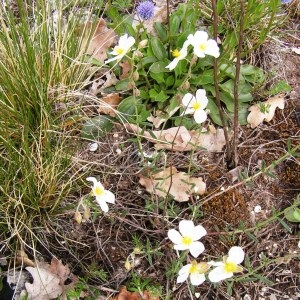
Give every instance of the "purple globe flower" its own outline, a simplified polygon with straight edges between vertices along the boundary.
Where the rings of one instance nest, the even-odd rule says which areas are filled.
[[[291,0],[281,0],[282,5],[283,4],[287,4],[293,1]]]
[[[138,16],[143,20],[147,20],[153,17],[154,15],[154,10],[155,6],[153,2],[149,1],[143,1],[137,6],[136,11]]]

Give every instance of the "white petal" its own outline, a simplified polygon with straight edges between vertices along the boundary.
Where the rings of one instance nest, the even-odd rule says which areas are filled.
[[[190,114],[194,114],[195,112],[196,111],[192,108],[189,108],[185,109],[181,115],[182,116],[183,115]]]
[[[193,221],[189,220],[183,220],[179,222],[179,231],[183,237],[191,237],[194,231],[194,226],[195,228]]]
[[[107,64],[111,62],[112,61],[117,60],[121,58],[123,57],[121,56],[120,58],[120,55],[119,55],[117,56],[116,56],[110,59],[104,61],[106,62],[103,63]]]
[[[189,264],[185,266],[180,269],[178,274],[179,276],[177,278],[177,283],[181,283],[185,281],[188,278],[189,274],[189,270],[191,266],[190,264]]]
[[[204,245],[201,242],[197,241],[191,244],[189,248],[190,250],[191,255],[196,258],[202,253],[205,249]]]
[[[196,46],[195,48],[194,46],[194,52],[196,56],[200,58],[204,58],[205,57],[205,53],[198,47],[200,46]]]
[[[126,34],[122,35],[119,39],[119,43],[118,44],[119,46],[123,46],[126,45],[128,38],[128,34]]]
[[[182,237],[180,233],[176,230],[174,229],[172,229],[168,231],[168,237],[174,244],[178,244],[182,243]]]
[[[115,196],[111,191],[107,190],[104,191],[103,199],[105,199],[105,202],[113,204],[115,203]]]
[[[232,262],[236,264],[239,264],[243,262],[245,254],[244,250],[240,247],[236,246],[232,247],[231,247],[228,254],[227,262]]]
[[[98,181],[97,180],[95,177],[89,177],[87,178],[86,179],[86,180],[94,183],[94,187],[96,185]]]
[[[209,261],[208,264],[208,265],[213,266],[224,266],[224,263],[221,261],[217,262],[213,261]]]
[[[194,241],[199,240],[199,239],[207,234],[207,232],[203,226],[202,225],[198,225],[194,227],[194,231],[192,236],[193,240]]]
[[[206,108],[206,107],[208,103],[208,98],[206,96],[206,91],[203,89],[198,89],[196,92],[196,97],[197,103],[198,101],[201,105],[201,106],[202,109]]]
[[[176,57],[170,64],[165,67],[169,69],[169,70],[173,70],[177,65],[179,61],[178,57],[177,59]]]
[[[187,107],[191,105],[189,104],[194,100],[195,102],[195,98],[191,93],[187,93],[187,95],[186,93],[182,99],[182,102],[183,106]]]
[[[107,212],[108,212],[109,208],[107,204],[103,199],[103,197],[96,197],[96,199],[99,205],[102,210],[102,211]]]
[[[220,54],[219,48],[216,41],[211,39],[209,41],[208,39],[207,45],[207,49],[205,51],[206,54],[213,56],[216,58],[217,58],[221,55]]]
[[[190,246],[182,243],[174,245],[174,249],[176,250],[183,251],[181,250],[186,250],[190,249]]]
[[[190,276],[191,284],[197,286],[201,284],[205,281],[205,276],[204,274],[194,273],[196,274],[191,274]]]
[[[225,279],[229,278],[233,276],[233,273],[227,273],[224,269],[224,267],[217,267],[211,271],[208,276],[209,280],[212,282],[218,282]]]
[[[198,45],[202,43],[207,41],[208,40],[208,36],[207,32],[203,31],[196,31],[195,35],[194,33],[194,38]]]
[[[207,115],[205,111],[201,109],[200,110],[196,110],[194,116],[194,118],[196,122],[197,123],[199,124],[205,122],[207,118]]]

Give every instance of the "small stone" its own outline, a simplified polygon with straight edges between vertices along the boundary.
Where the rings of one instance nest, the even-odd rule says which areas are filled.
[[[260,213],[262,209],[260,205],[258,205],[254,207],[254,212],[256,213]]]
[[[89,151],[94,152],[98,149],[98,143],[94,142],[96,143],[90,143],[88,146]]]

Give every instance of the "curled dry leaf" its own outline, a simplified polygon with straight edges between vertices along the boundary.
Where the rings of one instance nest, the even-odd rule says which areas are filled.
[[[204,130],[200,133],[195,130],[188,131],[184,126],[177,127],[173,127],[166,130],[156,131],[152,131],[151,133],[144,131],[139,127],[135,125],[127,123],[125,126],[127,130],[131,132],[138,133],[148,140],[155,143],[155,149],[167,149],[177,151],[189,151],[193,149],[199,148],[203,148],[210,152],[220,152],[226,143],[223,129],[217,129],[214,131],[208,131],[208,132]]]
[[[112,93],[105,96],[101,99],[101,106],[98,107],[97,111],[104,114],[109,115],[113,117],[116,115],[116,109],[120,102],[121,102],[121,97],[120,99],[119,93]]]
[[[155,296],[156,297],[150,296],[150,295],[148,291],[143,291],[143,297],[138,293],[137,292],[133,292],[127,291],[127,289],[125,286],[121,288],[117,296],[113,298],[109,298],[108,300],[159,300],[159,298]]]
[[[69,276],[70,274],[70,270],[68,266],[67,265],[63,265],[61,261],[53,257],[50,264],[49,271],[53,274],[57,275],[60,280],[60,285],[64,285],[64,283]]]
[[[131,69],[132,69],[132,67],[129,61],[127,60],[123,61],[125,62],[119,62],[119,65],[122,69],[122,75],[121,73],[120,78],[121,80],[126,78],[129,77]]]
[[[106,51],[114,44],[116,37],[116,33],[111,29],[107,28],[105,20],[101,18],[97,22],[96,24],[89,21],[77,29],[79,37],[84,31],[85,35],[84,39],[87,41],[89,38],[90,29],[95,28],[91,39],[88,46],[86,53],[90,55],[94,58],[103,63],[107,56]],[[85,43],[82,43],[84,47]]]
[[[278,95],[280,96],[275,96],[268,99],[267,101],[263,102],[253,105],[248,109],[250,112],[247,118],[247,122],[250,124],[251,128],[255,128],[256,127],[264,121],[268,121],[267,122],[271,121],[274,116],[276,108],[279,107],[277,108],[283,109],[285,104],[284,101],[284,96],[282,95]],[[264,111],[266,112],[262,112],[262,110]]]
[[[60,278],[48,270],[43,268],[26,267],[26,270],[30,273],[33,278],[33,283],[25,282],[25,287],[27,291],[29,300],[44,300],[55,299],[62,294],[63,290],[62,286],[60,284]]]
[[[145,187],[147,192],[151,194],[153,193],[160,197],[166,197],[168,192],[176,201],[180,202],[184,202],[188,201],[191,194],[197,194],[201,195],[205,193],[206,185],[203,181],[201,177],[197,178],[195,177],[191,177],[186,173],[182,172],[178,172],[175,167],[169,167],[155,174],[150,174],[146,177],[142,175],[139,175],[140,178],[139,183]]]

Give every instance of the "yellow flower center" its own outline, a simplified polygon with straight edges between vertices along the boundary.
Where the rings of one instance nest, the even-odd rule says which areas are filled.
[[[202,262],[198,263],[197,262],[196,260],[193,260],[191,264],[190,270],[188,271],[192,274],[193,273],[197,273],[204,274],[208,271],[209,267],[209,266],[206,262]]]
[[[205,51],[207,47],[207,45],[205,44],[200,44],[199,47],[201,51]]]
[[[180,56],[181,55],[179,51],[176,49],[172,51],[173,58],[174,56],[175,58]]]
[[[104,193],[104,189],[101,187],[98,186],[94,188],[94,192],[95,196],[100,196]]]
[[[241,268],[239,266],[231,262],[226,262],[224,266],[225,271],[228,273],[239,272],[237,271]]]
[[[188,245],[188,246],[192,244],[193,240],[191,237],[184,237],[182,238],[182,242],[184,245]]]
[[[116,51],[118,54],[119,55],[123,54],[124,53],[124,49],[120,47],[119,46],[116,50]]]
[[[192,107],[194,110],[197,110],[201,108],[201,104],[198,102],[197,102],[193,104]]]

